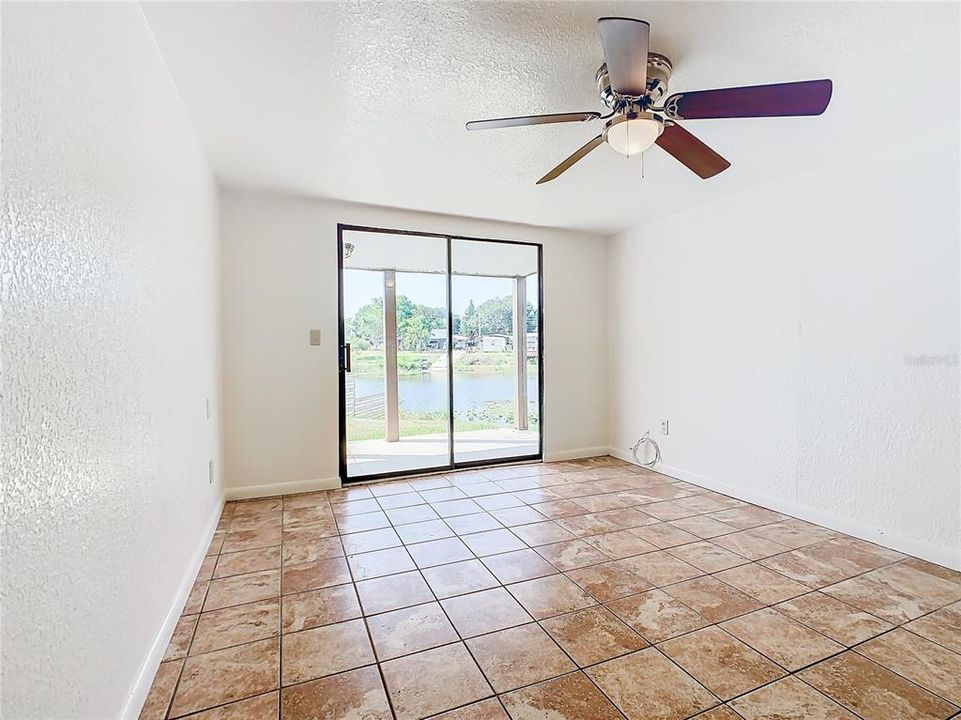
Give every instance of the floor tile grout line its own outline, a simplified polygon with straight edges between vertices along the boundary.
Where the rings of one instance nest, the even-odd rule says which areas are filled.
[[[844,644],[837,641],[814,628],[810,628],[795,620],[789,616],[779,611],[772,605],[768,605],[754,611],[722,621],[716,624],[719,628],[739,641],[747,645],[773,662],[782,667],[789,672],[796,672],[822,661],[824,659],[835,656],[852,649]],[[793,621],[804,628],[809,630],[819,636],[841,647],[843,649],[808,664],[796,670],[791,670],[753,645],[752,643],[739,637],[723,626],[724,624],[733,620],[739,619],[764,610],[771,610],[789,621]]]
[[[601,687],[596,682],[588,673],[575,662],[575,670],[568,672],[514,689],[498,695],[498,698],[543,684],[545,684],[572,675],[581,675],[586,678],[610,704],[621,717],[627,719],[627,715]]]
[[[703,630],[715,627],[729,635],[735,640],[742,643],[755,652],[774,664],[779,668],[785,671],[786,674],[753,689],[740,694],[722,702],[726,703],[762,688],[775,683],[788,677],[798,676],[802,672],[834,658],[836,658],[852,652],[857,652],[856,646],[868,642],[891,632],[902,626],[896,626],[853,646],[848,647],[842,644],[842,650],[830,654],[794,670],[788,669],[766,654],[760,649],[726,631],[720,624],[729,620],[725,620],[679,634],[655,643],[651,643],[650,647],[658,647],[665,643],[694,634]],[[895,670],[860,653],[856,653],[882,668],[898,676],[922,690],[943,700],[953,706],[961,708],[950,700],[939,695],[933,690],[921,685],[907,677],[902,675]],[[812,686],[816,690],[830,699],[835,702],[838,702],[817,688]],[[736,619],[751,613],[740,614],[729,619]],[[675,661],[673,662],[687,672],[685,668]],[[803,680],[803,678],[798,677],[798,679]],[[668,655],[667,657],[673,661]]]
[[[172,713],[173,708],[184,672],[187,665],[187,661],[196,631],[196,625],[194,631],[194,635],[192,635],[190,644],[188,646],[187,655],[183,658],[174,687],[167,704],[166,710],[163,717],[168,719]],[[204,592],[204,597],[201,603],[201,611],[198,615],[198,626],[199,624],[199,617],[202,613],[203,607],[206,601],[207,594],[209,591],[209,581],[208,586]],[[219,551],[217,555],[219,563]]]
[[[496,696],[493,686],[483,669],[477,661],[466,642],[460,631],[454,623],[445,607],[423,573],[423,568],[418,567],[417,571],[433,597],[435,602],[441,610],[455,634],[459,638],[458,642],[463,646],[476,667],[492,692]],[[439,711],[443,713],[455,708]]]
[[[250,697],[256,697],[274,692],[279,692],[287,688],[305,684],[318,680],[346,674],[355,670],[376,665],[380,665],[387,662],[405,657],[410,657],[417,654],[431,650],[438,649],[442,647],[446,647],[451,645],[464,644],[466,645],[466,640],[474,639],[476,638],[494,634],[498,632],[502,632],[502,630],[496,630],[476,636],[472,636],[468,638],[463,638],[440,645],[433,648],[429,648],[417,651],[395,658],[391,658],[388,660],[381,661],[375,660],[375,662],[366,664],[355,668],[351,668],[315,678],[300,681],[287,685],[283,685],[276,689],[270,690],[265,693],[260,693],[257,695]],[[589,669],[606,663],[613,660],[648,649],[657,649],[657,644],[650,644],[648,647],[614,656],[598,662],[581,666],[571,658],[575,665],[575,669],[562,674],[541,680],[501,693],[495,693],[496,698],[501,696],[540,684],[548,682],[567,675],[574,674],[579,672],[585,674],[589,679],[593,680],[585,671]],[[727,700],[721,701],[721,704],[726,704],[745,695],[777,682],[798,673],[823,661],[824,660],[820,660],[796,671],[786,671],[785,675],[744,692]],[[679,665],[671,658],[665,655],[666,658],[681,669],[685,674],[690,675],[683,667]],[[521,627],[525,625],[538,624],[543,621],[536,621],[536,620],[530,623],[524,623],[521,625],[517,625],[510,628],[503,628],[506,629],[512,629],[517,627]],[[462,707],[467,707],[465,706],[477,701],[473,701],[465,705],[457,706],[457,708],[448,708],[450,709],[439,711],[442,713]],[[823,659],[828,659],[843,654],[843,652],[838,653]],[[210,707],[221,707],[225,704],[229,704],[229,702],[220,705],[212,706]],[[697,679],[691,676],[695,681],[701,684]],[[563,647],[559,648],[567,654]],[[572,611],[572,613],[566,613],[569,614],[580,611]],[[663,651],[660,651],[660,654],[664,655]],[[483,675],[483,669],[479,667]],[[821,692],[816,688],[812,688],[819,692]],[[606,695],[602,689],[601,693]],[[552,618],[544,618],[548,620]],[[206,708],[203,710],[210,709],[211,708]],[[551,616],[554,617],[561,617],[559,616]],[[487,679],[485,674],[485,680]],[[249,699],[248,697],[243,699]],[[469,652],[469,645],[468,650]]]
[[[461,633],[454,624],[447,612],[447,610],[442,603],[435,593],[433,588],[427,580],[423,573],[424,568],[417,567],[417,570],[420,574],[422,579],[427,585],[431,593],[434,597],[438,605],[441,609],[454,631],[460,638],[460,643],[464,645],[465,648],[483,677],[491,689],[495,694],[495,698],[500,696],[494,691],[493,684],[490,679],[484,671],[483,668],[472,651],[470,647],[467,643],[467,639],[474,639],[472,638],[464,638]],[[537,624],[540,629],[545,632],[536,619],[533,619],[533,624]],[[497,632],[500,632],[504,629],[492,631],[486,634],[493,634]],[[502,582],[499,587],[503,589],[507,589],[505,585]],[[577,663],[573,661],[573,657],[571,660],[576,668],[578,667]],[[551,641],[555,643],[555,647],[557,645],[556,641],[551,637]],[[501,707],[503,707],[503,702],[499,700]],[[567,653],[562,648],[558,648],[562,650],[560,651]],[[485,635],[483,634],[475,637],[481,637]],[[451,710],[445,710],[441,712],[447,712]],[[474,559],[480,560],[479,556]],[[499,579],[495,578],[499,583]],[[476,591],[478,592],[484,592],[483,591]],[[467,593],[468,595],[473,593]],[[550,637],[549,633],[547,637]],[[469,551],[471,549],[468,547]]]
[[[493,690],[493,685],[490,679],[486,674],[474,655],[470,647],[467,643],[467,640],[493,634],[497,632],[501,632],[504,628],[475,636],[465,638],[457,628],[450,617],[449,614],[441,601],[423,573],[424,569],[430,569],[430,567],[438,567],[449,564],[456,564],[456,562],[464,562],[468,560],[460,560],[449,563],[441,563],[443,564],[427,567],[421,567],[415,563],[415,571],[420,575],[422,580],[426,585],[434,598],[434,601],[444,614],[451,627],[459,639],[454,642],[432,648],[426,649],[389,659],[392,660],[396,660],[402,657],[409,657],[417,654],[420,652],[426,652],[432,649],[437,649],[437,647],[445,647],[448,645],[459,644],[463,645],[477,668],[488,685],[494,694],[494,697],[497,697],[497,693]],[[462,596],[483,592],[485,590],[480,590],[470,593],[466,593],[452,597],[464,597]],[[482,559],[476,556],[476,553],[472,559],[480,561]],[[442,710],[441,712],[447,712],[457,708],[448,708],[450,709]],[[473,550],[464,544],[472,554]],[[459,538],[462,536],[457,535],[455,530],[455,537]],[[446,523],[446,518],[439,518]],[[502,583],[499,587],[506,589]],[[365,625],[368,623],[365,615]],[[415,607],[418,605],[408,606],[411,607]],[[392,610],[384,612],[394,612]],[[531,619],[536,624],[536,620]],[[371,636],[371,642],[373,648],[372,638]],[[385,687],[386,689],[386,681],[384,681]],[[386,660],[378,663],[387,662]],[[522,623],[526,625],[531,623]],[[495,588],[487,588],[490,589],[497,589]],[[471,701],[471,704],[476,701]],[[369,632],[369,625],[368,627],[368,634]]]
[[[810,629],[825,635],[836,642],[850,649],[862,641],[857,642],[853,645],[849,645],[841,640],[835,638],[826,634],[821,630],[805,621],[787,614],[783,611],[778,609],[779,606],[816,593],[841,603],[847,607],[865,614],[874,619],[887,624],[891,623],[868,612],[846,602],[822,592],[818,589],[812,589],[805,593],[768,606]]]
[[[788,548],[785,553],[789,552],[793,552],[799,549],[812,546],[813,545],[817,545],[823,542],[827,542],[833,539],[837,539],[841,537],[845,537],[842,533],[841,535],[837,535],[832,538],[822,539],[815,542],[804,545],[800,545],[796,547]],[[865,574],[881,568],[896,564],[905,560],[906,558],[902,556],[901,558],[897,559],[885,564],[875,568],[872,568],[856,575],[845,578],[845,580]],[[939,607],[933,609],[928,613],[926,613],[918,618],[912,618],[904,623],[896,624],[896,627],[904,627],[907,623],[920,618],[934,613],[946,606],[953,604],[953,602],[949,602],[939,606]],[[755,529],[764,525],[753,526],[749,528],[737,528],[730,533],[726,533],[724,536],[737,533],[738,532],[744,532]],[[808,592],[801,594],[804,595],[808,595],[814,592],[819,592],[825,588],[838,583],[833,583],[826,586],[814,588],[808,588]],[[774,603],[766,603],[761,606],[764,608],[770,607],[776,611],[778,611],[775,606],[783,602],[787,602],[790,598]],[[702,575],[697,577],[714,577],[717,573],[724,572],[724,570],[719,570],[714,573],[702,571]],[[520,540],[526,545],[526,549],[532,549],[535,553],[538,545],[531,545],[522,539]],[[714,513],[723,512],[723,510],[719,510],[715,509],[716,510],[710,510],[706,512],[701,512],[697,515],[709,515]],[[484,557],[491,557],[488,555],[480,556],[475,553],[468,546],[468,548],[473,554],[475,559],[479,559],[482,561]],[[474,533],[466,533],[460,534],[455,531],[455,535],[458,539],[462,539],[465,535],[476,534]],[[758,558],[757,560],[747,559],[745,564],[754,563],[758,563],[759,565],[759,560],[765,559],[767,558]],[[698,542],[706,540],[706,541],[711,542],[715,539],[713,538],[700,538],[697,540],[691,542]],[[621,528],[613,528],[608,530],[603,533],[596,533],[599,534],[607,534],[612,531],[617,532]],[[673,545],[666,548],[659,548],[662,550],[667,550],[673,548],[680,547],[680,545]],[[779,522],[783,522],[785,520],[782,518],[781,520],[777,520],[765,524],[775,524]],[[421,573],[422,579],[423,577],[422,568],[416,567],[417,571]],[[500,586],[506,588],[506,586],[503,582],[498,579]],[[338,532],[337,537],[342,540],[343,533]],[[581,535],[576,539],[581,539],[584,537],[590,537],[590,535]],[[566,576],[566,572],[574,570],[570,568],[568,570],[560,572]],[[891,628],[890,630],[885,631],[881,633],[881,635],[886,634],[895,628]],[[544,520],[553,522],[554,518],[549,517]],[[406,549],[406,545],[415,544],[417,543],[408,543],[404,542],[403,545]],[[603,562],[610,562],[616,560],[616,558],[611,558],[611,559]],[[520,501],[529,506],[532,504],[525,501]],[[204,602],[206,602],[206,598],[207,588],[204,592],[205,597],[204,598]],[[767,556],[770,557],[775,557],[780,554],[785,554],[783,553],[778,553],[773,556]],[[432,594],[436,600],[436,595],[431,588]],[[489,515],[489,511],[486,511],[486,509],[483,509],[479,512],[487,512]],[[911,633],[919,637],[924,637],[915,633]],[[598,606],[603,607],[607,607],[602,603]],[[674,557],[678,557],[671,553],[667,553]],[[602,563],[597,563],[591,566],[597,565],[604,564]],[[623,506],[626,507],[640,507],[635,505],[636,506]],[[396,526],[391,523],[391,527],[396,528]],[[813,630],[817,632],[817,628],[810,628]],[[660,521],[660,523],[669,522],[671,521]],[[717,578],[719,581],[724,582],[721,578]],[[739,587],[733,589],[740,591]],[[586,514],[598,514],[596,513],[583,513]],[[514,534],[510,529],[510,527],[506,528]],[[221,550],[223,543],[223,539],[221,542]],[[683,558],[677,558],[680,560],[683,562]],[[600,512],[611,512],[609,511],[597,511]],[[505,553],[498,553],[494,555],[501,554],[507,554]],[[906,678],[905,679],[909,682],[913,682]],[[723,549],[730,551],[727,547]],[[622,491],[611,491],[614,492],[624,492]],[[598,493],[601,494],[611,494],[609,493]],[[698,495],[692,495],[691,497],[695,497]],[[648,554],[646,553],[642,553],[638,555]],[[805,668],[800,668],[797,672]],[[455,487],[457,486],[449,485],[451,487]],[[697,570],[701,570],[701,568],[696,568]],[[221,554],[221,552],[218,552],[217,555]],[[670,587],[668,586],[659,586],[662,587]],[[644,503],[647,504],[654,504],[652,503]],[[724,537],[722,536],[714,536],[717,537]],[[945,649],[950,651],[950,649],[946,648]],[[771,570],[770,567],[766,569]],[[845,582],[843,580],[838,582]],[[365,620],[365,627],[366,625],[366,618]],[[724,623],[726,621],[719,621]],[[804,624],[802,621],[801,623],[803,626]],[[388,495],[383,497],[389,497]],[[633,557],[632,555],[627,557]],[[215,578],[211,578],[211,582],[212,580]],[[520,581],[525,583],[526,581]],[[512,584],[518,584],[517,582]],[[364,616],[365,618],[370,616]],[[713,623],[716,625],[719,623]],[[749,643],[747,647],[750,647]],[[751,648],[755,650],[757,648]],[[886,667],[883,664],[882,667]],[[684,543],[687,544],[692,544],[690,543]],[[508,551],[511,552],[516,552],[514,551]],[[209,585],[210,580],[207,584]],[[603,480],[602,478],[598,480]],[[766,567],[762,565],[761,567]],[[613,602],[612,600],[608,602]],[[738,615],[734,617],[739,617]],[[193,641],[191,639],[191,644]],[[809,667],[808,665],[804,667]],[[389,517],[388,520],[390,523]],[[183,661],[186,662],[186,659]],[[558,570],[561,568],[557,568]],[[431,504],[427,503],[429,505]],[[723,547],[724,546],[718,546]],[[908,631],[911,632],[911,630]],[[335,521],[336,523],[336,518]],[[512,526],[515,527],[517,526]],[[652,552],[654,551],[649,551]],[[448,563],[443,563],[446,564]],[[773,571],[776,572],[778,571]],[[226,576],[229,577],[231,576]],[[356,583],[351,583],[354,584]],[[678,583],[673,583],[676,584]],[[730,583],[725,583],[728,584]],[[828,596],[831,597],[833,596]],[[843,602],[845,601],[840,601]],[[856,606],[851,606],[854,607]],[[840,654],[842,653],[837,653]],[[176,690],[175,693],[176,695]]]
[[[822,691],[815,687],[808,684],[801,678],[792,672],[788,673],[780,677],[766,682],[751,689],[738,694],[727,700],[723,700],[722,704],[726,706],[733,702],[753,693],[781,682],[790,678],[795,678],[803,683],[819,694],[823,696],[840,707],[847,709],[847,707],[838,702]],[[862,716],[852,711],[852,714],[859,718]]]
[[[849,706],[841,702],[809,682],[804,678],[797,674],[793,674],[792,676],[805,685],[847,711],[860,720],[870,720]]]
[[[612,558],[609,560],[603,561],[598,563],[594,563],[589,565],[582,566],[578,568],[571,568],[561,571],[559,567],[558,570],[561,572],[567,572],[576,569],[580,569],[588,567],[593,567],[599,565],[605,564],[607,562],[615,562],[620,559],[627,559],[625,558]],[[852,579],[855,577],[872,572],[877,569],[881,569],[882,567],[886,567],[892,564],[897,564],[901,560],[896,560],[891,563],[875,568],[870,569],[856,575],[850,577],[845,579]],[[695,568],[701,571],[702,573],[701,577],[707,576],[711,576],[713,577],[720,573],[732,568],[726,568],[722,570],[719,570],[713,573],[705,571],[695,566]],[[485,557],[492,557],[498,555],[508,554],[510,552],[516,552],[517,550],[509,551],[498,553],[487,554],[479,556],[475,554],[478,559]],[[760,564],[756,561],[746,560],[746,562],[734,567],[741,567],[745,565],[752,564]],[[807,586],[813,591],[821,590],[832,585],[838,583],[834,583],[827,585],[820,588],[811,588],[811,586]],[[648,554],[651,552],[657,552],[655,551],[649,551],[644,553],[640,553],[636,555],[628,556],[626,557],[637,557]],[[537,547],[542,547],[542,545],[537,546],[533,546],[527,545],[527,549],[531,549],[535,551]],[[403,543],[403,540],[402,543],[405,547],[410,545],[421,544],[423,543]],[[461,538],[467,535],[476,534],[478,533],[467,533],[456,537]],[[737,588],[733,588],[740,592],[744,592]],[[365,553],[355,553],[352,555],[363,554]],[[937,608],[930,612],[933,612],[941,608]],[[721,581],[724,582],[722,578],[717,578]],[[684,562],[682,558],[677,558],[683,562]],[[766,566],[762,566],[769,570],[771,570],[770,568],[766,568]],[[678,557],[673,555],[672,555],[672,557]],[[772,572],[778,572],[773,570],[772,570]],[[845,582],[843,580],[838,582]],[[430,541],[423,541],[426,542],[432,542]],[[449,564],[447,563],[440,563],[443,564]],[[786,578],[790,580],[792,578]],[[457,561],[451,561],[454,562],[459,562]],[[237,577],[235,576],[229,576],[232,577]],[[724,583],[729,585],[729,583]]]
[[[883,668],[896,675],[904,680],[938,698],[958,709],[961,710],[961,702],[957,702],[942,695],[934,689],[920,684],[920,683],[908,677],[898,670],[883,663],[863,653],[858,651],[858,647],[872,641],[892,633],[902,627],[896,626],[871,639],[865,641],[847,651],[856,653],[861,657]]]
[[[932,643],[943,649],[961,656],[961,651],[955,649],[947,646],[938,640],[926,636],[907,626],[914,622],[926,618],[954,605],[961,603],[961,600],[948,604],[930,612],[899,625],[896,625],[895,628],[900,628],[916,636]],[[857,644],[862,644],[873,638],[870,638]]]
[[[778,610],[776,606],[783,603],[802,596],[811,594],[813,592],[820,592],[817,590],[813,590],[809,589],[808,592],[799,594],[793,598],[786,598],[785,600],[774,603],[761,605],[762,607],[751,610],[726,618],[715,623],[711,623],[702,627],[673,636],[671,639],[692,633],[702,629],[723,623],[735,619],[740,618],[763,609],[772,609],[789,619],[799,623],[802,625],[834,642],[839,642],[828,636],[824,636],[822,632],[815,628],[806,625],[801,621],[791,617]],[[666,587],[667,588],[694,580],[700,579],[714,576],[710,574],[702,574],[704,575],[697,576],[688,580],[684,580],[659,586],[656,585],[652,587],[637,593],[633,593],[608,600],[601,600],[593,596],[597,604],[607,607],[608,604],[624,600],[656,590],[662,590],[667,592]],[[313,588],[308,588],[292,593],[288,593],[277,596],[273,596],[282,601],[282,597],[287,597],[314,592],[318,590],[341,586],[349,584],[354,585],[357,581],[353,581],[346,583],[341,583]],[[218,608],[200,613],[200,615],[204,615],[229,609],[241,607],[248,605],[252,605],[265,602],[274,598],[265,598],[263,599],[255,600],[235,605],[224,606],[223,608]],[[442,567],[448,565],[456,564],[460,562],[466,562],[474,560],[478,560],[482,562],[485,557],[496,557],[497,554],[493,555],[469,558],[448,563],[444,563],[437,565],[427,566],[424,568],[417,568],[415,565],[415,570],[420,571],[424,569],[431,569],[437,567]],[[209,651],[206,653],[201,653],[194,655],[190,655],[187,657],[196,657],[220,650],[256,642],[262,641],[264,638],[259,640],[247,641]],[[504,583],[498,580],[501,587],[503,587],[509,591],[508,585],[515,585],[539,579],[542,577],[551,577],[548,575],[513,582],[511,583]],[[377,576],[370,578],[364,578],[358,582],[362,582],[366,580],[373,580],[385,577],[390,577],[409,572],[413,572],[410,570],[400,572]],[[304,628],[295,632],[301,632],[305,630],[348,622],[351,619],[345,619],[347,620],[336,621],[332,623],[324,623],[323,625],[315,626],[311,628]],[[485,590],[478,590],[465,593],[461,593],[444,598],[446,600],[455,597],[462,597],[466,595],[476,594]],[[364,613],[361,617],[371,617],[393,611],[394,610],[389,610],[376,613]],[[701,614],[695,609],[688,606],[681,600],[671,595],[675,600],[686,607],[693,612],[699,615]],[[912,622],[912,619],[901,625],[896,625],[888,630],[882,631],[881,634],[885,634],[898,627],[901,627],[908,622]],[[946,605],[940,607],[927,614],[931,614],[950,605],[955,603],[951,602]],[[567,572],[571,572],[570,570],[568,571],[559,571],[553,574],[563,575],[567,578]],[[623,622],[627,622],[615,611],[611,610],[608,608],[617,617]],[[583,568],[576,568],[573,570],[585,569],[589,567],[597,567],[597,565],[593,565],[591,566],[586,566]],[[414,603],[413,605],[403,606],[406,607],[413,607],[422,603]],[[849,650],[855,646],[842,645]],[[854,606],[850,606],[849,606],[862,612],[865,612]],[[517,551],[510,551],[507,553],[498,553],[501,554],[509,554]],[[951,652],[955,652],[949,648],[944,648]],[[568,577],[568,579],[577,584],[574,580]],[[581,589],[590,594],[585,588],[581,588]],[[283,633],[282,630],[280,634],[294,634],[292,633]],[[855,644],[862,644],[868,640],[866,640],[859,643]],[[733,589],[743,593],[737,588],[733,588]],[[551,616],[543,619],[549,619],[549,617],[557,617],[555,616]],[[403,607],[394,609],[404,609]],[[598,565],[605,564],[603,563],[599,563]],[[577,612],[576,611],[569,611],[571,612]]]
[[[168,700],[163,716],[164,718],[168,718],[171,716],[173,707],[179,688],[184,669],[185,669],[187,661],[185,657],[181,662],[181,667],[177,674],[177,678],[174,685],[174,688]]]
[[[354,587],[355,593],[358,597],[358,605],[361,610],[361,621],[364,626],[371,652],[374,662],[388,706],[392,718],[396,720],[397,716],[393,701],[387,686],[386,679],[384,675],[381,662],[379,662],[377,652],[373,641],[373,637],[366,617],[363,613],[363,609],[360,603],[359,593],[356,590],[356,579],[353,574],[353,571],[348,562],[348,572],[351,578],[351,585]]]
[[[583,666],[574,658],[568,650],[557,641],[547,628],[543,627],[543,621],[574,614],[582,611],[591,609],[595,606],[590,606],[582,608],[541,619],[534,619],[535,623],[565,655],[574,664],[575,670],[569,673],[540,681],[536,683],[509,691],[513,692],[539,684],[549,682],[571,674],[579,674],[585,677],[615,709],[626,720],[627,715],[607,694],[585,670],[589,667],[593,667],[609,661],[633,653],[629,652],[609,658],[594,664]],[[643,639],[641,635],[628,626],[629,629]],[[605,607],[600,602],[596,607]],[[652,647],[649,643],[648,647]]]
[[[722,705],[727,705],[735,700],[739,699],[764,688],[775,684],[789,678],[794,677],[803,670],[818,664],[831,658],[839,656],[848,651],[846,649],[842,651],[821,659],[795,671],[788,670],[772,659],[763,654],[760,650],[751,646],[747,643],[743,643],[756,652],[767,660],[776,665],[779,669],[784,670],[784,675],[765,682],[757,686],[726,699],[722,699],[714,693],[708,688],[709,692],[711,692],[720,700]],[[661,654],[663,655],[696,681],[703,686],[703,684],[685,668],[680,664],[661,650]],[[831,698],[816,688],[814,690],[831,699]],[[734,639],[740,641],[735,636]],[[655,644],[651,647],[657,647]],[[670,640],[676,639],[672,637]]]
[[[770,604],[763,607],[736,614],[719,621],[713,622],[710,621],[705,625],[689,630],[687,630],[655,642],[651,642],[648,637],[638,630],[634,630],[639,634],[653,646],[659,645],[679,638],[688,636],[700,631],[714,627],[716,627],[737,640],[750,647],[760,654],[764,654],[758,649],[753,647],[750,643],[743,641],[721,627],[722,623],[745,617],[753,613],[764,609],[773,608]],[[695,609],[691,607],[675,596],[671,595],[670,597],[683,606],[703,619],[707,621],[708,619]],[[618,614],[616,610],[608,608],[616,617],[633,629],[632,624]],[[638,594],[625,597],[611,602],[617,602],[620,600],[629,599],[645,593],[640,593]],[[660,590],[664,591],[664,588],[652,588],[652,590]],[[852,649],[839,643],[846,650]],[[818,632],[815,628],[810,628],[813,632]],[[769,658],[768,659],[777,664],[773,659]],[[607,608],[607,603],[603,605]],[[649,590],[643,592],[651,592]]]

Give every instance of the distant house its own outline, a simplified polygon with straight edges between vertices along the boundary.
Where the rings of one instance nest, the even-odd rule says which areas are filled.
[[[427,349],[439,351],[447,351],[447,329],[436,329],[431,331],[431,336],[427,344]],[[465,349],[467,345],[467,340],[466,336],[456,334],[452,336],[453,340],[453,346],[455,350]]]
[[[501,334],[492,334],[481,336],[478,347],[483,352],[505,352],[513,348],[512,337]]]
[[[527,352],[527,358],[536,358],[538,355],[538,333],[534,332],[529,332],[526,334]]]
[[[431,331],[431,336],[427,343],[427,349],[431,350],[446,351],[447,347],[447,329],[435,329]]]

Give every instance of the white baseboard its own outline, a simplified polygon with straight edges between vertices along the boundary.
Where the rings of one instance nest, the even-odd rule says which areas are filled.
[[[605,455],[609,453],[610,448],[603,446],[593,447],[567,450],[545,453],[544,462],[557,462],[584,458]]]
[[[961,551],[930,544],[896,533],[828,512],[747,490],[678,468],[666,465],[658,465],[654,471],[672,478],[682,480],[712,490],[843,533],[956,570],[961,570]],[[636,465],[629,450],[609,448],[608,454]]]
[[[221,515],[225,501],[222,495],[208,521],[182,579],[173,603],[166,616],[142,664],[122,710],[121,718],[125,720],[137,720],[141,711],[157,671],[206,555]]]
[[[226,500],[247,499],[336,489],[341,487],[341,480],[337,477],[331,477],[307,480],[225,488]]]

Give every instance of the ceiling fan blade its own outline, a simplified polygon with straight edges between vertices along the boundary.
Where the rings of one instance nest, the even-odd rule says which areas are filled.
[[[676,124],[665,124],[664,130],[655,143],[703,179],[707,179],[716,175],[730,167],[729,162],[689,132]]]
[[[626,97],[643,97],[647,90],[647,68],[650,32],[650,27],[647,22],[635,19],[616,17],[603,17],[598,20],[598,28],[602,43],[607,69],[612,91]]]
[[[603,135],[598,135],[580,148],[554,168],[539,180],[537,181],[537,185],[545,183],[555,179],[584,157],[593,150],[604,142]]]
[[[672,95],[664,102],[665,114],[671,119],[683,120],[702,119],[794,116],[805,116],[820,115],[828,107],[832,94],[832,81],[828,79],[819,80],[686,92]]]
[[[600,114],[596,112],[581,112],[579,113],[567,113],[536,115],[469,121],[466,125],[467,130],[481,130],[535,125],[570,122],[588,121],[600,118]]]

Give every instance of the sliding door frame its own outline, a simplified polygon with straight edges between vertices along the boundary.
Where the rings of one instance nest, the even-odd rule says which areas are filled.
[[[338,369],[339,401],[338,406],[339,424],[339,473],[342,484],[416,475],[447,472],[453,470],[502,465],[543,460],[544,432],[544,310],[543,247],[540,243],[396,229],[337,223],[338,312]],[[447,465],[393,472],[371,474],[355,477],[348,477],[348,452],[346,390],[346,369],[344,295],[344,232],[364,232],[405,236],[432,237],[446,240],[447,262],[446,284],[447,320],[448,399],[449,403],[448,432],[449,459]],[[454,240],[529,246],[537,248],[538,305],[537,309],[538,331],[538,452],[534,455],[455,462],[453,342],[452,274],[452,244]]]

